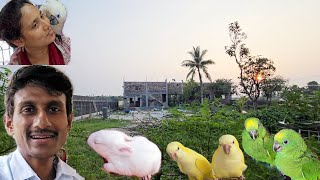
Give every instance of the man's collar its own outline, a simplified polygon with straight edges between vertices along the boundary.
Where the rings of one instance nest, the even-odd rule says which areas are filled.
[[[30,166],[23,157],[18,148],[13,152],[12,160],[10,162],[10,166],[12,169],[12,174],[14,179],[28,179],[32,177],[36,177],[36,178],[40,179]]]
[[[73,177],[77,177],[79,176],[73,168],[72,168],[63,161],[62,160],[58,158],[59,159],[59,163],[58,161],[56,172],[57,172],[56,177],[56,179],[60,178],[60,176],[65,175]]]
[[[18,148],[13,152],[12,160],[10,162],[10,166],[12,169],[12,174],[14,178],[19,180],[24,179],[36,179],[40,180],[40,179],[23,157]],[[54,179],[58,179],[62,177],[60,176],[68,176],[75,177],[78,179],[84,179],[76,173],[76,171],[64,162],[58,158],[57,157],[58,164],[57,162],[56,169],[56,178]]]

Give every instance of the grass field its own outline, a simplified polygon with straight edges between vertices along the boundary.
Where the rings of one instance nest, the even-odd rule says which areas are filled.
[[[231,121],[233,122],[225,122],[222,124],[216,122],[210,121],[188,120],[183,122],[172,120],[165,120],[156,126],[152,126],[148,127],[144,126],[136,127],[133,131],[138,131],[146,136],[152,141],[157,144],[162,152],[162,163],[161,170],[153,179],[169,180],[182,179],[188,179],[185,175],[180,172],[175,162],[173,162],[165,152],[166,146],[170,141],[179,141],[191,148],[202,154],[210,161],[213,152],[217,146],[217,139],[223,134],[229,133],[231,129],[235,129],[234,134],[239,140],[241,132],[238,124],[242,124],[244,122]],[[90,133],[101,129],[128,126],[128,122],[116,120],[101,120],[96,119],[79,122],[75,122],[66,146],[65,147],[69,153],[68,164],[75,168],[81,175],[90,180],[97,179],[123,180],[134,179],[127,177],[110,175],[101,170],[103,160],[86,144],[86,140]],[[263,164],[256,162],[248,157],[246,157],[246,162],[248,166],[248,169],[244,175],[249,179],[280,179],[279,173],[274,169],[272,169]]]

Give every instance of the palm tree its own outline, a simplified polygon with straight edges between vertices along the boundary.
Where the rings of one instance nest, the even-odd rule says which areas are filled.
[[[186,78],[187,80],[191,75],[191,79],[193,80],[196,72],[198,72],[200,83],[200,89],[201,105],[203,102],[203,87],[201,71],[202,70],[207,78],[212,82],[210,75],[208,72],[207,65],[214,64],[214,61],[210,60],[212,59],[206,60],[203,59],[204,56],[207,52],[207,50],[200,51],[200,47],[199,46],[195,47],[197,48],[193,47],[193,51],[187,52],[192,56],[192,60],[185,60],[182,62],[182,66],[187,67],[189,67],[190,70]]]

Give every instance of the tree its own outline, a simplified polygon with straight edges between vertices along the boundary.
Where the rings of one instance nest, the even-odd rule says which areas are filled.
[[[273,63],[270,59],[258,56],[259,57],[254,57],[250,56],[249,49],[244,46],[246,45],[242,42],[248,37],[242,30],[237,22],[229,24],[229,34],[231,42],[231,45],[225,47],[226,52],[229,56],[234,58],[239,68],[240,72],[240,76],[238,77],[240,80],[241,92],[247,95],[252,102],[255,110],[257,105],[256,102],[260,95],[261,89],[261,84],[267,79],[268,79],[275,70]]]
[[[1,117],[3,115],[5,111],[4,102],[4,94],[5,94],[8,81],[8,78],[11,72],[10,70],[4,67],[0,67],[0,101],[1,99],[0,106],[0,113]],[[0,123],[0,145],[1,143],[0,150],[0,155],[6,154],[9,150],[13,150],[12,149],[15,145],[13,138],[5,133],[5,131],[6,131],[3,123]]]
[[[214,97],[217,98],[221,98],[223,94],[224,95],[227,96],[233,94],[235,91],[236,86],[234,85],[231,79],[217,79],[216,81],[208,85],[208,90],[213,93]]]
[[[253,102],[253,106],[255,110],[257,106],[257,101],[260,96],[262,89],[261,85],[267,80],[269,79],[269,78],[275,70],[272,60],[268,59],[269,58],[257,57],[250,57],[245,63],[243,67],[243,73],[242,84],[243,90],[242,92],[248,95],[249,99]]]
[[[285,87],[285,83],[288,82],[281,77],[279,76],[276,77],[270,78],[271,79],[266,79],[262,85],[262,90],[265,96],[270,103],[272,98],[272,96],[276,93],[274,92],[279,92]]]
[[[2,116],[5,110],[3,102],[4,102],[4,96],[6,89],[8,81],[8,78],[11,72],[10,70],[4,67],[0,67],[0,102],[1,100],[0,105],[0,115]]]
[[[310,94],[311,93],[314,91],[319,91],[320,90],[318,82],[314,81],[311,81],[307,83],[307,90]]]
[[[212,59],[206,60],[203,59],[205,54],[207,53],[207,50],[200,51],[200,47],[199,46],[195,47],[197,48],[193,47],[193,51],[187,52],[191,55],[192,59],[190,60],[185,60],[182,62],[182,66],[187,67],[189,67],[189,72],[187,75],[186,79],[188,79],[190,76],[192,81],[193,80],[196,73],[198,73],[200,84],[200,93],[201,103],[203,103],[203,85],[201,72],[202,70],[206,77],[206,78],[210,80],[210,82],[212,82],[210,74],[209,74],[207,66],[214,63],[214,61],[210,60]]]
[[[184,101],[185,102],[189,103],[195,100],[199,100],[199,96],[200,98],[198,91],[199,93],[199,87],[197,83],[193,80],[190,80],[186,82],[183,88],[183,92],[182,96]]]

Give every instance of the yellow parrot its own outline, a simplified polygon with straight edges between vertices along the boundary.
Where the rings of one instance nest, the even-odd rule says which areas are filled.
[[[214,171],[217,178],[237,178],[244,179],[243,172],[246,170],[247,166],[244,161],[244,157],[243,153],[240,148],[237,140],[234,136],[227,134],[228,135],[224,135],[219,138],[219,144],[218,148],[214,153],[212,157],[212,165],[213,171]]]
[[[167,145],[166,151],[171,158],[172,159],[177,162],[179,168],[181,172],[188,175],[189,180],[211,180],[215,179],[214,173],[212,170],[211,164],[209,162],[205,157],[198,153],[182,145],[181,143],[177,142],[172,142]]]

